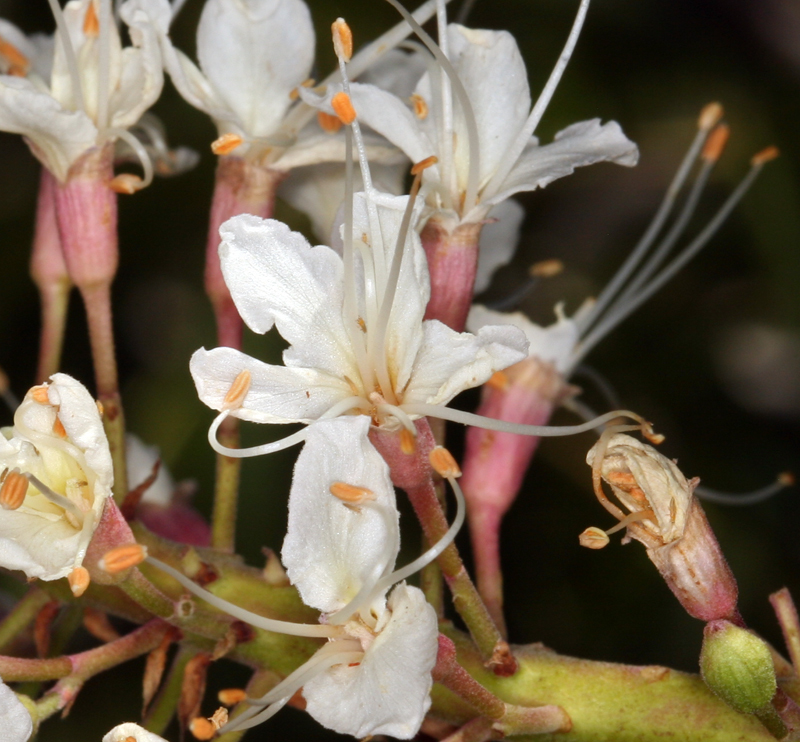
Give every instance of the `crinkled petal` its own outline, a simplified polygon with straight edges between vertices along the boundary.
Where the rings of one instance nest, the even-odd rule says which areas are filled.
[[[33,726],[31,716],[12,690],[0,681],[0,719],[2,719],[2,735],[4,742],[26,742],[32,736]]]
[[[335,404],[353,394],[346,382],[341,379],[311,368],[268,365],[234,349],[221,347],[208,351],[202,348],[194,353],[190,362],[190,369],[201,401],[213,409],[221,410],[224,399],[237,376],[245,369],[251,372],[251,385],[241,407],[231,412],[236,417],[258,423],[281,424],[297,422],[309,423],[317,419]]]
[[[517,201],[510,199],[499,204],[491,210],[490,217],[491,221],[482,227],[479,243],[479,255],[474,290],[476,294],[487,289],[496,270],[509,263],[513,257],[518,243],[521,226],[525,216],[525,210]]]
[[[324,613],[331,613],[345,606],[359,591],[363,585],[377,582],[384,572],[393,568],[399,547],[399,524],[394,492],[387,464],[368,439],[370,418],[360,415],[315,422],[309,429],[304,447],[296,462],[289,501],[288,531],[282,549],[282,560],[291,581],[297,587],[304,602]],[[330,488],[336,482],[369,489],[375,499],[357,508],[352,508],[331,494]]]
[[[574,124],[559,132],[551,144],[540,146],[532,144],[527,147],[497,193],[486,201],[485,205],[497,204],[517,192],[534,190],[545,186],[557,179],[573,173],[576,168],[606,161],[626,166],[634,166],[638,160],[638,147],[624,135],[619,124],[613,121],[601,125],[600,118]]]
[[[520,329],[525,335],[529,343],[528,355],[553,364],[559,372],[564,373],[569,369],[573,352],[579,340],[579,329],[574,320],[561,315],[557,322],[547,327],[542,327],[532,322],[522,312],[508,313],[497,312],[480,305],[473,305],[467,320],[467,326],[470,331],[475,332],[488,325],[510,325]]]
[[[523,333],[517,328],[509,326],[483,326],[476,334],[456,332],[437,320],[428,320],[423,324],[424,340],[415,364],[411,380],[403,396],[403,404],[420,403],[445,405],[462,391],[483,384],[492,374],[524,359],[527,355],[528,344]]]
[[[240,215],[229,220],[220,227],[222,242],[219,250],[223,274],[239,313],[250,328],[259,333],[265,333],[274,325],[291,346],[283,355],[286,366],[302,366],[313,368],[339,378],[359,378],[350,344],[343,323],[343,268],[341,258],[327,246],[311,247],[304,237],[277,220],[263,220],[250,215]]]
[[[314,58],[315,37],[308,8],[302,0],[209,0],[205,4],[198,29],[197,46],[200,65],[207,79],[225,105],[235,112],[245,131],[250,137],[264,137],[278,129],[291,103],[290,92],[308,78]]]
[[[131,738],[136,742],[167,742],[163,738],[146,730],[137,724],[128,722],[118,725],[113,728],[102,738],[102,742],[126,742]]]
[[[27,138],[36,157],[58,179],[63,182],[71,165],[85,152],[95,145],[98,133],[94,123],[82,112],[65,111],[53,97],[36,89],[30,81],[17,77],[1,76],[0,81],[0,130],[21,134]]]
[[[338,665],[309,680],[303,688],[309,714],[327,728],[359,738],[380,734],[401,739],[411,739],[416,735],[430,706],[431,673],[436,661],[438,629],[435,611],[426,601],[420,589],[402,584],[395,587],[387,602],[392,615],[357,666]]]

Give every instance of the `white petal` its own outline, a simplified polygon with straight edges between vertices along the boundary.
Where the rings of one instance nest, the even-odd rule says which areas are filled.
[[[358,415],[320,421],[311,426],[303,449],[296,462],[289,501],[288,529],[282,550],[282,560],[291,581],[297,587],[304,602],[324,613],[331,613],[345,606],[358,592],[363,585],[377,582],[386,567],[392,569],[399,549],[399,526],[394,492],[387,465],[368,439],[370,418]],[[376,498],[356,511],[331,494],[330,486],[337,482],[367,488]]]
[[[98,133],[92,121],[82,112],[65,111],[57,101],[49,95],[38,91],[27,79],[4,76],[0,78],[0,130],[24,135],[29,141],[35,155],[50,172],[63,182],[72,163],[95,144]]]
[[[129,432],[126,436],[126,457],[128,486],[129,490],[135,489],[151,476],[155,464],[160,458],[160,452],[157,446],[148,446],[136,435]],[[167,506],[171,504],[173,494],[175,490],[175,483],[168,469],[162,462],[155,480],[148,488],[142,498],[142,502],[157,504]]]
[[[0,719],[2,719],[2,737],[5,742],[27,742],[33,732],[33,726],[31,716],[12,690],[0,681]]]
[[[264,137],[274,132],[280,125],[291,102],[288,94],[308,77],[313,63],[315,38],[308,8],[302,0],[209,0],[205,4],[198,29],[197,46],[200,66],[218,96],[237,116],[247,134],[253,137]]]
[[[486,204],[496,204],[517,192],[533,190],[547,185],[557,179],[573,173],[576,168],[606,161],[626,166],[634,166],[638,160],[638,147],[626,137],[617,123],[613,121],[601,124],[599,118],[587,121],[576,123],[559,132],[551,144],[541,146],[529,145],[499,190]]]
[[[359,738],[380,734],[401,739],[411,739],[416,735],[430,706],[431,672],[436,662],[438,629],[436,615],[420,590],[403,584],[397,586],[389,597],[390,619],[367,650],[360,664],[354,667],[338,665],[308,681],[303,689],[309,714],[323,725],[338,732]]]
[[[233,382],[242,370],[249,370],[251,374],[251,385],[242,407],[231,413],[237,417],[255,422],[277,424],[300,422],[308,423],[316,420],[334,404],[353,394],[346,382],[341,379],[313,369],[299,367],[291,368],[266,364],[231,348],[220,347],[209,351],[202,349],[195,352],[190,363],[190,369],[201,401],[213,409],[220,410]]]
[[[358,379],[353,354],[343,324],[343,268],[341,258],[326,246],[311,247],[303,236],[276,220],[263,220],[250,215],[242,215],[226,221],[220,228],[222,243],[219,250],[223,274],[239,313],[250,328],[259,333],[265,333],[275,324],[283,338],[292,345],[283,355],[286,366],[303,366],[317,369],[339,378]]]
[[[523,207],[515,200],[509,199],[495,206],[490,213],[490,218],[497,221],[491,221],[482,227],[479,243],[479,256],[474,291],[477,294],[487,289],[495,271],[510,262],[515,252],[519,239],[520,230],[525,214]]]
[[[163,738],[146,730],[137,724],[128,722],[118,725],[111,730],[102,738],[102,742],[126,742],[129,738],[133,738],[137,742],[167,742]]]
[[[359,77],[359,83],[373,85],[381,89],[392,93],[400,99],[406,99],[410,97],[419,81],[427,69],[427,55],[419,51],[410,53],[399,49],[389,49]]]
[[[414,366],[413,375],[403,398],[403,403],[446,404],[462,391],[483,384],[492,374],[524,359],[527,355],[527,342],[522,332],[512,326],[489,326],[481,328],[477,334],[457,333],[439,321],[429,320],[424,323],[424,342]]]
[[[575,321],[562,315],[557,322],[547,327],[542,327],[532,322],[522,312],[508,313],[497,312],[480,305],[473,305],[467,320],[467,326],[473,333],[488,325],[511,325],[520,329],[529,341],[529,356],[553,363],[557,370],[563,373],[569,369],[572,354],[579,340],[579,330]]]

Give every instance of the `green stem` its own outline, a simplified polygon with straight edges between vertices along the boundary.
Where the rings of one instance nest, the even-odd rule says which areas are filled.
[[[241,459],[228,457],[218,454],[217,459],[211,542],[213,548],[231,553],[235,552],[235,538],[237,507],[241,468]],[[228,417],[223,422],[218,433],[218,438],[221,444],[229,448],[239,448],[239,423],[236,418]]]
[[[28,591],[17,603],[12,610],[3,620],[0,624],[0,651],[6,651],[7,647],[23,632],[29,627],[38,613],[51,599],[47,593],[33,585]]]

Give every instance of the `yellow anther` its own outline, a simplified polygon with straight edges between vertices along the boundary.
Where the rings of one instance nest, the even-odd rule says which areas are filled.
[[[227,155],[235,149],[239,147],[244,141],[242,137],[234,133],[226,133],[221,136],[211,144],[211,149],[214,155]]]
[[[92,0],[89,4],[84,18],[83,33],[87,38],[95,38],[99,37],[100,27],[99,19],[95,7],[95,2]]]
[[[751,160],[751,165],[756,166],[760,166],[778,157],[780,152],[776,146],[769,146],[755,155]]]
[[[313,78],[309,78],[301,83],[300,87],[309,88],[315,86],[315,81]],[[299,99],[299,88],[295,88],[290,92],[289,96],[292,101]]]
[[[503,371],[496,371],[485,383],[485,385],[491,388],[501,391],[508,389],[510,382],[507,374]]]
[[[332,108],[343,124],[348,125],[352,124],[356,118],[356,112],[349,96],[345,92],[341,91],[333,96],[331,103]]]
[[[102,417],[104,413],[104,408],[102,403],[98,400],[97,399],[96,404],[96,405],[99,415]]]
[[[130,195],[142,189],[144,182],[139,176],[131,173],[121,173],[112,179],[109,184],[110,188],[117,193],[122,194]]]
[[[359,504],[363,502],[376,499],[373,491],[367,488],[340,482],[335,482],[331,484],[329,489],[331,494],[346,504]]]
[[[220,690],[217,697],[218,697],[219,702],[226,706],[233,706],[243,701],[248,697],[245,690],[238,688],[231,688]]]
[[[404,428],[399,432],[400,440],[400,448],[403,454],[408,455],[412,455],[417,451],[416,437],[409,429]]]
[[[429,110],[428,105],[424,98],[420,95],[415,93],[411,96],[410,100],[415,114],[418,119],[423,120],[428,117]]]
[[[30,69],[30,62],[14,45],[0,38],[0,59],[3,59],[0,63],[0,68],[5,67],[5,73],[12,76],[25,77]]]
[[[698,121],[698,128],[703,131],[709,131],[719,122],[723,115],[724,111],[722,105],[717,102],[711,102],[702,108]]]
[[[339,131],[342,126],[341,120],[336,116],[331,115],[319,110],[317,114],[317,119],[320,126],[325,132],[333,134]]]
[[[422,172],[426,169],[434,165],[438,162],[438,158],[432,155],[418,162],[413,165],[410,171],[412,175],[416,175]]]
[[[549,278],[559,274],[564,270],[564,265],[559,259],[550,259],[534,263],[529,269],[529,276],[534,277]]]
[[[128,545],[117,547],[108,551],[100,560],[98,566],[108,574],[115,575],[141,563],[147,558],[147,550],[145,546],[138,544],[128,544]]]
[[[251,373],[247,370],[243,370],[237,375],[232,384],[223,401],[222,410],[228,410],[240,408],[251,386]]]
[[[726,124],[720,124],[714,128],[703,147],[702,158],[708,162],[716,162],[720,157],[727,143],[730,133],[730,127]]]
[[[607,546],[610,540],[607,534],[602,530],[596,527],[590,527],[580,534],[579,539],[580,545],[587,548],[598,550]]]
[[[437,446],[429,453],[429,458],[431,465],[436,472],[444,478],[457,478],[461,476],[461,470],[451,453],[445,448],[441,446]]]
[[[18,472],[11,472],[6,476],[0,489],[0,506],[6,510],[16,510],[23,504],[29,484],[29,480],[23,475]]]
[[[56,417],[53,426],[53,433],[57,436],[61,438],[67,438],[67,433],[65,428],[60,418]]]
[[[78,566],[69,574],[68,581],[71,591],[75,597],[79,597],[84,594],[90,583],[90,576],[88,570],[82,566]]]
[[[47,384],[33,387],[29,390],[28,394],[36,403],[44,405],[50,405],[48,390]]]
[[[335,20],[332,25],[332,31],[334,50],[337,57],[345,62],[349,62],[352,56],[353,48],[353,40],[352,31],[344,19],[340,17]]]

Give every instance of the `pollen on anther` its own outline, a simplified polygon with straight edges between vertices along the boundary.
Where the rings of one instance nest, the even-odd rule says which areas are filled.
[[[726,124],[721,124],[716,126],[709,136],[703,148],[702,155],[703,159],[709,162],[715,162],[720,158],[729,138],[730,132],[730,127]]]
[[[250,371],[245,369],[240,372],[234,380],[224,398],[222,408],[224,410],[236,409],[240,408],[250,388],[251,382],[251,375]]]
[[[6,510],[16,510],[21,506],[25,498],[29,484],[28,478],[18,472],[10,472],[5,478],[0,489],[0,506]]]
[[[4,63],[6,69],[5,73],[12,76],[25,77],[30,69],[30,62],[14,45],[0,38],[0,58]]]
[[[409,429],[404,428],[399,432],[400,440],[400,448],[402,453],[406,455],[412,455],[417,451],[416,437]]]
[[[427,118],[429,111],[428,105],[424,98],[420,95],[415,93],[411,96],[410,100],[415,114],[418,119],[423,120]]]
[[[238,688],[227,688],[219,691],[217,697],[220,703],[226,706],[233,706],[247,699],[247,693],[244,689]]]
[[[83,30],[84,35],[88,38],[95,38],[99,36],[100,28],[99,20],[95,8],[94,0],[89,2],[84,19]]]
[[[510,382],[507,374],[503,371],[496,371],[485,383],[485,385],[493,389],[501,391],[508,389]]]
[[[195,738],[202,741],[211,740],[216,733],[217,730],[209,719],[202,717],[196,717],[189,723],[189,730]]]
[[[441,476],[448,479],[460,477],[462,473],[460,468],[451,453],[445,448],[441,446],[437,446],[429,453],[429,458],[432,468]]]
[[[56,417],[53,426],[53,433],[61,438],[67,438],[67,433],[65,428],[60,418]]]
[[[111,575],[115,575],[141,563],[147,558],[147,550],[145,546],[138,544],[129,544],[109,550],[100,560],[98,564],[100,569]]]
[[[325,132],[333,134],[338,132],[342,126],[342,121],[336,116],[320,111],[317,114],[317,119],[320,126]]]
[[[109,185],[112,190],[120,194],[131,195],[142,189],[144,182],[139,176],[131,173],[121,173],[113,178],[110,182]]]
[[[36,403],[44,405],[50,405],[48,390],[47,384],[33,387],[29,391],[29,395]]]
[[[228,154],[240,146],[245,141],[240,135],[233,133],[226,133],[221,136],[212,143],[211,146],[212,153],[216,155],[226,155]]]
[[[529,269],[529,275],[532,277],[543,278],[547,278],[555,276],[561,273],[564,268],[564,264],[559,259],[547,259],[533,264]]]
[[[332,31],[334,50],[337,57],[345,62],[349,62],[352,56],[353,48],[353,40],[352,31],[344,19],[340,17],[335,20],[332,25]]]
[[[752,157],[751,161],[751,165],[756,166],[760,166],[778,157],[780,152],[776,146],[769,146]]]
[[[90,576],[88,570],[81,566],[77,566],[73,570],[67,578],[71,591],[75,597],[79,597],[84,594],[90,583]]]
[[[332,108],[343,124],[348,125],[352,124],[356,118],[356,111],[349,96],[345,92],[341,91],[334,95],[331,101]]]
[[[418,162],[413,165],[410,171],[412,175],[416,175],[422,172],[426,169],[434,165],[438,162],[438,158],[432,155]]]
[[[342,482],[335,482],[330,485],[329,490],[332,495],[346,504],[358,504],[366,501],[375,499],[375,495],[373,491],[367,488],[349,484]]]
[[[607,546],[610,540],[607,534],[599,528],[595,527],[589,527],[579,535],[579,542],[581,546],[592,549],[598,550]]]
[[[721,104],[717,102],[711,102],[702,108],[698,121],[698,128],[703,131],[709,131],[719,122],[722,117],[724,112]]]

